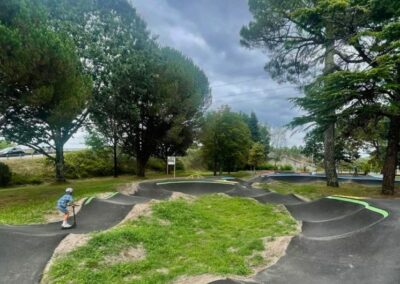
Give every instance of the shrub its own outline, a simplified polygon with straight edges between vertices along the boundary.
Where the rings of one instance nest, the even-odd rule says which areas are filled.
[[[104,176],[109,176],[113,174],[113,168],[112,157],[110,151],[106,150],[97,151],[91,150],[78,151],[80,152],[67,153],[65,156],[65,176],[68,178],[82,178]]]
[[[257,166],[257,170],[277,170],[277,167],[275,165],[268,163],[266,164],[262,164],[264,165]]]
[[[12,173],[11,184],[14,185],[18,185],[35,184],[35,185],[43,183],[44,181],[42,177],[35,175],[28,175],[24,174]]]
[[[182,160],[180,159],[176,159],[176,170],[184,171],[185,170],[185,166]]]
[[[120,174],[136,174],[136,159],[129,156],[130,155],[124,154],[120,154],[118,158],[118,159]]]
[[[166,170],[165,166],[166,168],[165,162],[161,159],[153,157],[151,157],[148,162],[146,166],[146,168],[151,170],[160,172],[164,172]]]
[[[10,183],[12,175],[11,171],[8,165],[5,164],[0,162],[0,186],[6,186]]]
[[[148,162],[146,168],[147,168],[154,171],[161,172],[165,172],[166,170],[166,162],[163,160],[159,158],[151,157]],[[183,163],[180,159],[177,158],[176,161],[176,170],[184,170],[185,168],[184,164]],[[169,170],[171,171],[173,170],[173,166],[170,166]]]
[[[279,167],[279,170],[284,171],[293,171],[293,166],[291,165],[286,164],[288,165],[283,165]]]

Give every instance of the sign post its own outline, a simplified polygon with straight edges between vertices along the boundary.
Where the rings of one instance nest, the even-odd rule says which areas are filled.
[[[174,178],[176,178],[176,157],[174,156],[169,156],[171,157],[167,157],[167,175],[168,173],[168,169],[170,165],[173,165],[174,167]]]

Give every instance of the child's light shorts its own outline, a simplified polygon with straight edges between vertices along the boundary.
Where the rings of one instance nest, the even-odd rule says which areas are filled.
[[[57,207],[58,210],[65,214],[68,214],[68,209],[66,208],[61,207]]]

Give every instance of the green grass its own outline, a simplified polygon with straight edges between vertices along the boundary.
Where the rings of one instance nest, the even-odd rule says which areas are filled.
[[[15,224],[40,223],[45,221],[45,215],[52,212],[55,207],[57,199],[63,194],[66,187],[74,187],[74,200],[100,193],[114,191],[117,186],[133,181],[135,178],[131,176],[123,176],[118,178],[97,178],[82,180],[73,180],[66,184],[47,184],[32,186],[28,186],[0,189],[0,224]]]
[[[73,187],[75,200],[94,195],[99,193],[115,191],[118,186],[127,183],[140,180],[137,176],[122,176],[118,178],[109,177],[99,178],[93,178],[77,180],[70,180],[65,184],[47,184],[20,186],[16,187],[0,188],[0,224],[18,224],[41,223],[45,222],[45,215],[49,214],[54,211],[57,199],[63,194],[66,187]],[[146,179],[159,178],[172,178],[172,176],[148,171]],[[185,177],[190,175],[203,173],[203,176],[207,176],[208,172],[179,172],[176,177]],[[238,172],[237,175],[243,177],[247,175],[247,172]]]
[[[371,198],[385,198],[383,197],[393,198],[393,196],[385,196],[381,194],[381,186],[370,186],[362,185],[355,183],[341,183],[339,188],[327,187],[325,182],[301,183],[292,183],[288,182],[274,181],[274,182],[263,185],[263,188],[269,189],[283,194],[288,194],[292,193],[300,195],[310,199],[316,199],[327,196],[334,195],[341,195],[358,197]]]
[[[261,238],[269,236],[273,237],[292,234],[296,232],[297,225],[287,212],[276,206],[260,204],[253,200],[240,198],[231,198],[219,195],[211,195],[198,198],[192,202],[181,200],[161,202],[152,206],[153,215],[146,217],[142,217],[106,232],[96,233],[87,245],[77,249],[60,259],[56,260],[49,273],[50,283],[166,283],[182,275],[197,275],[207,273],[223,275],[248,275],[251,271],[250,264],[258,264],[264,260],[255,252],[263,250],[263,243]],[[107,258],[119,255],[124,249],[142,245],[146,252],[146,257],[140,260],[111,263],[107,262]]]

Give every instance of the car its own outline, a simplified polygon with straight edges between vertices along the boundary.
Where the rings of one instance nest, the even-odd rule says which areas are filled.
[[[0,157],[20,157],[25,155],[25,153],[21,148],[17,147],[12,147],[14,148],[8,148],[1,151],[0,152]]]

